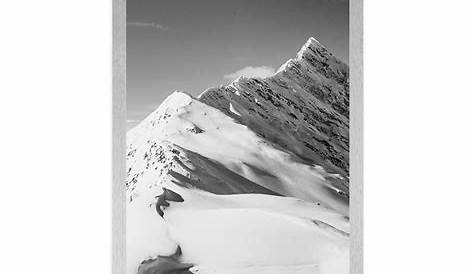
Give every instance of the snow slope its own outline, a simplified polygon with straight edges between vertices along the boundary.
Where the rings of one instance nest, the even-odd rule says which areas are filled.
[[[137,273],[135,268],[142,260],[159,255],[172,255],[179,244],[183,253],[182,262],[196,264],[192,270],[201,273],[262,273],[262,268],[268,268],[269,273],[293,273],[295,268],[304,273],[318,273],[322,269],[332,269],[341,267],[340,260],[346,260],[348,255],[348,244],[349,226],[347,219],[331,210],[299,199],[261,194],[249,194],[217,195],[199,190],[183,188],[167,180],[163,185],[182,195],[184,203],[173,203],[165,212],[164,218],[159,218],[152,206],[137,207],[131,206],[127,214],[141,217],[128,220],[127,227],[129,273]],[[131,205],[147,205],[146,196],[141,196]]]
[[[174,92],[152,113],[137,126],[127,133],[127,273],[154,273],[165,268],[161,261],[166,261],[167,267],[177,265],[184,269],[189,265],[193,267],[180,273],[348,273],[348,239],[350,232],[348,216],[348,137],[347,86],[348,68],[311,37],[296,56],[281,67],[275,75],[262,79],[239,78],[226,87],[208,89],[196,98],[182,92]],[[167,198],[169,193],[180,198],[174,201]]]

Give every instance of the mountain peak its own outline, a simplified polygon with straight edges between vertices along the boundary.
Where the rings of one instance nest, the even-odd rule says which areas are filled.
[[[189,100],[193,99],[191,95],[186,92],[177,90],[174,90],[164,101],[164,102],[168,101],[181,100]]]
[[[319,46],[317,45],[322,46],[322,45],[318,40],[313,37],[312,37],[308,38],[308,39],[304,46],[310,46],[308,45]]]
[[[166,110],[167,109],[173,109],[181,107],[187,105],[193,101],[194,99],[191,95],[185,92],[180,91],[176,90],[167,97],[159,107],[158,106],[157,112],[161,112]]]
[[[169,95],[159,106],[156,110],[151,113],[139,124],[135,127],[128,131],[129,139],[134,135],[141,130],[140,127],[154,127],[160,124],[163,119],[172,115],[178,112],[181,108],[185,107],[195,101],[194,97],[185,92],[180,91],[176,90]]]
[[[326,48],[317,40],[313,37],[310,37],[304,45],[302,46],[297,55],[297,59],[301,59],[305,53],[312,51],[310,50],[321,49],[326,50]]]
[[[282,72],[288,68],[292,63],[301,61],[305,55],[309,55],[313,56],[317,59],[321,58],[319,57],[318,57],[321,53],[326,52],[331,55],[323,45],[317,40],[313,37],[310,37],[300,49],[297,54],[295,58],[290,59],[280,66],[276,73],[278,73]]]

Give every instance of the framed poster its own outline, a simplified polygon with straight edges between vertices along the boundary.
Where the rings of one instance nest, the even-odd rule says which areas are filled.
[[[274,274],[316,273],[327,274],[362,273],[362,2],[343,0],[250,1],[186,0],[120,0],[114,2],[114,212],[113,273],[140,274],[164,273],[241,274],[269,273]]]

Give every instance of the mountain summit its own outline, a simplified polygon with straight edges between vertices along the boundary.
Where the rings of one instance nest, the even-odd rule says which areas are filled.
[[[349,68],[334,56],[314,38],[310,38],[293,59],[288,60],[274,75],[266,78],[239,78],[226,86],[208,89],[196,98],[183,92],[174,92],[153,112],[138,125],[127,133],[127,265],[128,273],[166,273],[146,271],[163,269],[172,266],[185,273],[348,273],[349,127]]]
[[[288,61],[281,67],[275,75],[262,79],[240,78],[229,86],[207,90],[199,98],[202,102],[219,109],[242,124],[246,125],[255,132],[272,142],[291,152],[301,158],[322,166],[329,171],[340,174],[346,177],[345,184],[347,192],[349,171],[348,161],[349,143],[349,69],[314,38],[310,38],[301,49],[295,58]],[[230,109],[230,106],[240,111],[238,115]]]

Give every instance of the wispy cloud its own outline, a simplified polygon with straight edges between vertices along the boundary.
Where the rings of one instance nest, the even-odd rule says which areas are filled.
[[[126,119],[127,123],[131,123],[141,121],[137,119],[127,119],[127,121]]]
[[[275,73],[275,69],[273,67],[267,66],[263,66],[255,67],[249,66],[244,68],[243,68],[232,73],[226,74],[224,76],[225,79],[233,79],[237,78],[241,76],[245,77],[262,78],[268,77],[273,75]]]
[[[127,26],[138,27],[148,28],[152,28],[157,30],[168,31],[169,29],[169,27],[157,23],[151,22],[127,22]]]

